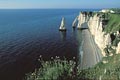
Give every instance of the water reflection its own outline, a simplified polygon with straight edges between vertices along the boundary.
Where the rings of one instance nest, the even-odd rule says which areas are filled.
[[[58,31],[60,32],[60,36],[63,42],[64,41],[66,40],[66,31]]]
[[[71,36],[75,38],[76,38],[76,29],[74,28],[72,28],[72,32]]]

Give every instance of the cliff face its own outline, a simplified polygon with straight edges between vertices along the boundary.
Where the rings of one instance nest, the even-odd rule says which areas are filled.
[[[95,14],[97,15],[95,15],[89,19],[88,23],[91,34],[93,35],[96,43],[101,50],[104,57],[105,55],[104,49],[106,48],[106,47],[111,45],[111,41],[110,34],[106,34],[106,36],[104,31],[103,33],[103,26],[102,21],[99,15]]]
[[[88,23],[89,29],[91,33],[94,37],[94,39],[99,48],[101,49],[103,57],[104,56],[106,56],[106,54],[104,50],[105,48],[109,48],[110,47],[112,43],[112,39],[110,33],[108,33],[106,34],[103,30],[105,26],[103,25],[105,25],[102,18],[101,19],[101,15],[97,14],[96,13],[93,17],[89,17],[89,19],[87,15],[86,17],[83,13],[81,13],[78,18],[78,28],[81,28],[81,25],[86,22]],[[118,45],[116,48],[116,52],[119,53],[120,53],[120,41]]]
[[[87,14],[87,13],[80,12],[79,16],[78,17],[78,23],[77,28],[80,29],[82,24],[86,22],[87,22],[88,15]]]
[[[87,22],[89,29],[92,35],[93,35],[95,42],[98,46],[101,49],[102,53],[103,56],[106,56],[106,53],[105,53],[105,48],[107,53],[108,52],[108,54],[112,52],[108,49],[112,47],[113,49],[116,49],[116,53],[120,53],[120,30],[119,29],[117,29],[117,27],[119,28],[120,24],[119,24],[119,20],[116,18],[119,17],[118,15],[113,15],[113,14],[111,14],[112,17],[111,17],[112,19],[109,20],[110,21],[109,24],[108,24],[108,18],[107,17],[108,17],[108,14],[99,14],[99,13],[95,14],[94,16],[92,16],[91,12],[81,12],[80,15],[78,16],[78,25],[77,28],[79,29],[79,28],[82,28],[81,26],[82,24]],[[107,29],[113,29],[111,27],[115,28],[116,31],[114,35],[113,32],[106,33],[103,30],[107,28]],[[118,25],[117,26],[114,26],[114,27],[112,26],[116,22]],[[115,43],[117,46],[116,47],[114,45],[112,46],[113,43]],[[113,22],[113,23],[110,23],[110,22]],[[108,25],[110,26],[109,28]],[[107,15],[107,17],[105,17]],[[116,41],[114,41],[116,39]],[[114,31],[114,30],[111,30]],[[114,21],[116,21],[114,22]],[[107,27],[105,28],[105,27]],[[116,37],[118,37],[116,38]],[[112,53],[112,54],[114,54]],[[117,19],[117,20],[116,19]],[[115,27],[116,27],[116,28]]]

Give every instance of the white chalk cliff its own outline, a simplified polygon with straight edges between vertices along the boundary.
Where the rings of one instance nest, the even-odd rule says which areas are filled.
[[[105,32],[103,32],[103,26],[102,21],[100,17],[100,15],[99,17],[96,13],[96,16],[95,14],[93,18],[92,16],[88,22],[89,28],[91,33],[94,37],[96,43],[101,50],[103,55],[104,57],[105,55],[104,49],[106,48],[106,47],[111,45],[111,41],[110,34],[105,35]]]
[[[76,27],[81,28],[81,25],[86,22],[88,23],[89,29],[94,38],[96,44],[97,44],[101,51],[103,56],[106,56],[106,53],[104,51],[105,48],[111,46],[111,38],[109,33],[107,34],[106,35],[104,31],[103,33],[103,28],[102,19],[99,14],[98,16],[97,14],[92,17],[91,16],[88,21],[88,17],[86,18],[84,14],[80,13],[80,15],[78,17],[78,26]],[[117,48],[116,46],[116,52],[119,53],[120,53],[120,41]]]
[[[116,52],[117,54],[120,53],[120,43],[119,41],[117,48],[116,47]]]
[[[66,31],[65,22],[65,18],[63,16],[61,23],[59,30],[62,31]]]
[[[84,13],[80,12],[79,16],[78,17],[78,23],[77,28],[80,29],[82,24],[86,22],[87,20]]]
[[[78,17],[78,15],[73,22],[72,25],[72,26],[74,29],[77,25]]]

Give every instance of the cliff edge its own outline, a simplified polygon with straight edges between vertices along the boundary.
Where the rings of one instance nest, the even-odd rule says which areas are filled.
[[[86,22],[87,22],[89,29],[94,38],[96,44],[97,44],[101,51],[103,56],[114,55],[112,54],[118,53],[116,54],[120,53],[120,24],[119,20],[120,18],[120,14],[104,13],[98,12],[94,13],[88,12],[81,12],[78,18],[78,29],[81,28],[82,24]]]

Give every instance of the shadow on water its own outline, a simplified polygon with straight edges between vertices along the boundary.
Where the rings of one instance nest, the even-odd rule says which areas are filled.
[[[73,37],[76,36],[76,31],[77,33],[76,28],[72,28],[72,34],[71,34]]]
[[[79,52],[78,57],[79,61],[78,59],[78,64],[82,63],[81,62],[81,49],[82,37],[82,30],[77,30],[77,37],[76,35],[79,46]]]
[[[75,32],[75,29],[77,28],[73,27],[72,30],[72,32]]]
[[[59,31],[62,42],[63,41],[67,40],[66,39],[66,31]]]
[[[89,28],[87,28],[81,28],[77,30],[82,30],[80,31],[85,30]]]

